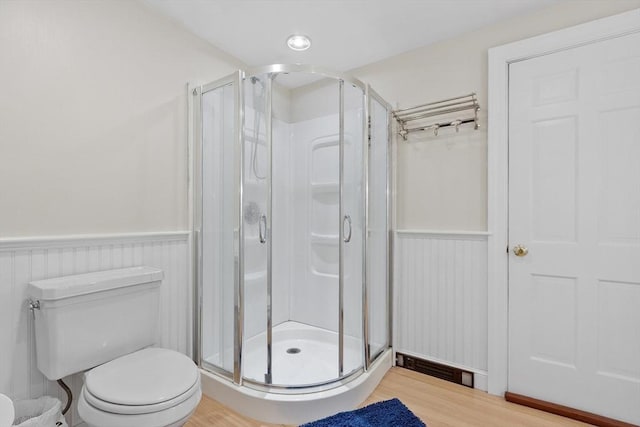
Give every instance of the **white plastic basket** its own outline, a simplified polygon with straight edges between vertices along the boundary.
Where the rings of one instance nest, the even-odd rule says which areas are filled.
[[[61,403],[59,399],[48,396],[44,396],[37,399],[18,401],[14,403],[15,415],[13,427],[68,427],[64,417],[61,412]]]

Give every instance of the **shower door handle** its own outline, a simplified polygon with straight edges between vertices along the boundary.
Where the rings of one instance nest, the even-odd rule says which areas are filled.
[[[266,215],[262,214],[259,220],[258,226],[259,230],[259,239],[260,243],[266,243],[266,242],[267,220]]]
[[[350,242],[352,233],[352,229],[351,218],[349,215],[345,215],[343,219],[342,229],[343,233],[343,241],[346,243]],[[345,222],[348,226],[348,233],[345,234]]]

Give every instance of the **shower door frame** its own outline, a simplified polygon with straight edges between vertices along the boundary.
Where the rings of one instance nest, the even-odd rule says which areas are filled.
[[[393,270],[392,254],[393,222],[392,202],[394,197],[393,165],[394,159],[391,112],[391,105],[367,85],[354,77],[311,65],[293,64],[276,64],[247,70],[239,70],[228,76],[204,85],[189,89],[195,100],[190,104],[193,126],[190,144],[192,156],[190,167],[190,189],[193,196],[192,212],[194,236],[193,241],[194,262],[193,271],[195,293],[194,304],[194,324],[193,357],[198,366],[223,377],[238,385],[249,384],[252,388],[265,391],[294,392],[299,390],[321,391],[349,382],[368,370],[373,363],[392,346]],[[363,222],[362,244],[363,248],[362,303],[362,366],[345,375],[339,369],[339,376],[323,383],[286,386],[257,382],[244,378],[242,366],[244,319],[244,249],[243,203],[244,197],[244,147],[245,107],[243,81],[248,77],[272,73],[299,73],[307,73],[333,79],[340,83],[340,123],[341,153],[344,142],[344,99],[343,84],[347,82],[361,89],[363,94],[363,129],[362,142],[364,199],[362,216]],[[202,359],[202,295],[203,290],[202,275],[202,166],[197,163],[202,160],[202,95],[207,92],[230,84],[234,85],[235,115],[234,128],[235,154],[235,175],[238,182],[239,194],[235,200],[239,203],[235,227],[237,233],[233,240],[238,251],[234,253],[234,368],[232,373]],[[367,259],[368,251],[368,238],[369,145],[371,137],[370,120],[372,98],[387,109],[387,145],[386,178],[387,236],[386,242],[387,266],[387,342],[383,349],[372,357],[368,350],[369,346]],[[271,247],[271,123],[272,117],[268,117],[269,182],[267,236]],[[271,335],[268,331],[268,349],[267,371],[271,374]],[[270,310],[272,294],[269,290],[267,305],[269,330],[272,323]],[[342,283],[343,277],[340,273],[339,315],[342,320]],[[339,237],[342,241],[343,225],[341,216]],[[344,331],[340,328],[339,343],[343,343]],[[343,215],[342,197],[340,197],[340,211]],[[339,367],[343,366],[343,358],[339,357]],[[342,264],[342,250],[338,261]],[[267,269],[271,270],[269,258]],[[340,174],[344,173],[340,164]],[[342,176],[339,184],[342,188]]]
[[[368,371],[372,363],[376,361],[392,344],[393,335],[392,331],[393,305],[393,227],[394,221],[392,205],[394,198],[394,174],[393,165],[394,155],[393,146],[392,105],[376,92],[371,86],[367,85],[365,95],[365,107],[367,115],[367,127],[365,135],[366,140],[365,159],[365,225],[366,229],[364,247],[364,276],[365,283],[363,287],[363,315],[364,369]],[[368,266],[367,262],[369,253],[368,237],[369,229],[369,209],[370,155],[372,136],[371,120],[373,108],[372,101],[377,102],[387,110],[386,119],[387,123],[386,130],[387,139],[386,174],[386,246],[385,244],[387,266],[386,270],[387,300],[387,340],[383,348],[372,356],[370,352],[369,327],[369,293]]]
[[[244,300],[244,278],[242,273],[244,261],[243,250],[243,229],[242,225],[243,211],[243,191],[242,178],[244,170],[243,136],[241,132],[244,125],[244,100],[242,83],[244,79],[244,72],[239,70],[229,75],[196,88],[188,88],[188,92],[194,97],[190,104],[193,126],[189,150],[192,157],[190,164],[190,192],[193,196],[192,215],[194,236],[192,241],[194,289],[194,323],[193,358],[197,365],[232,381],[238,385],[242,385],[241,368],[244,312],[243,314]],[[203,262],[202,258],[203,248],[202,233],[203,219],[203,190],[202,186],[203,174],[203,136],[202,97],[206,93],[230,85],[234,87],[234,123],[233,134],[234,146],[235,180],[238,184],[239,192],[235,201],[238,205],[238,214],[235,219],[234,228],[234,251],[234,317],[233,373],[202,359],[202,336]]]

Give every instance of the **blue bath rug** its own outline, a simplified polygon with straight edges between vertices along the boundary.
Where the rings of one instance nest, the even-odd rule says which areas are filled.
[[[395,398],[390,400],[378,402],[356,410],[340,413],[320,420],[305,424],[299,427],[427,427],[420,419],[418,419],[399,399]]]

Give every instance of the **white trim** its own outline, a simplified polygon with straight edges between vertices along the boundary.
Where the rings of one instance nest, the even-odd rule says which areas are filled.
[[[197,330],[196,323],[198,320],[196,314],[196,303],[197,293],[195,281],[196,273],[195,271],[196,267],[195,257],[196,253],[194,236],[195,232],[194,213],[194,181],[195,177],[194,170],[195,155],[194,150],[194,130],[195,124],[193,106],[194,92],[198,86],[188,82],[186,84],[187,116],[187,166],[188,227],[190,231],[188,242],[188,283],[190,287],[188,302],[191,317],[191,321],[188,326],[188,331],[189,342],[187,343],[189,355],[197,365],[199,361],[195,343],[196,339],[195,334]]]
[[[490,232],[488,240],[488,391],[492,394],[501,395],[507,390],[508,372],[508,259],[506,255],[506,249],[508,242],[508,66],[512,63],[604,40],[622,36],[640,31],[640,8],[631,11],[528,39],[489,49],[488,56],[488,146],[488,227]]]
[[[119,233],[115,234],[94,234],[80,235],[46,236],[7,238],[0,239],[0,251],[10,251],[20,249],[42,249],[56,247],[95,246],[109,244],[120,244],[133,242],[166,241],[187,241],[191,235],[191,231],[165,231],[163,232]]]
[[[487,240],[485,239],[492,233],[485,231],[476,231],[454,230],[430,230],[408,229],[395,230],[396,235],[400,237],[413,237],[418,238],[422,237],[427,238],[458,239]]]
[[[193,182],[194,178],[193,168],[194,160],[194,146],[193,141],[194,137],[193,132],[194,125],[193,108],[193,93],[197,86],[190,83],[185,83],[186,95],[186,113],[187,125],[186,134],[187,166],[187,201],[188,229],[193,231],[194,227],[193,215],[194,207],[194,186]]]

